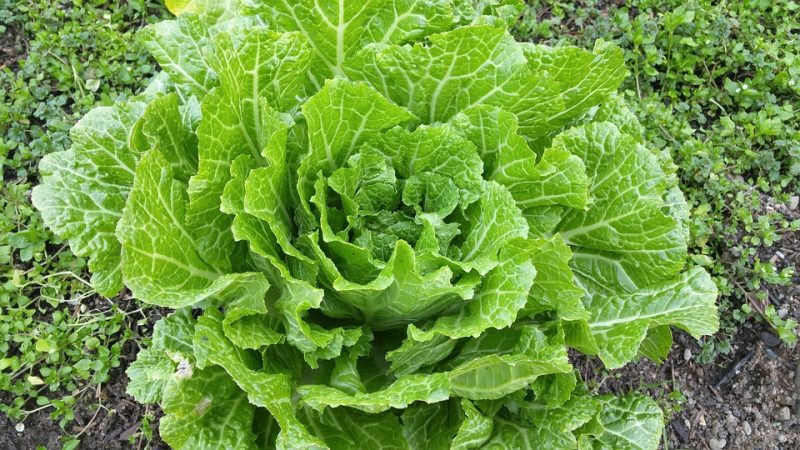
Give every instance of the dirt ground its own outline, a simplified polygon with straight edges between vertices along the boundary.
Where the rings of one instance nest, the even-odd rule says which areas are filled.
[[[15,27],[9,27],[4,33],[0,34],[0,69],[7,67],[11,68],[18,61],[25,58],[27,50],[21,33]]]

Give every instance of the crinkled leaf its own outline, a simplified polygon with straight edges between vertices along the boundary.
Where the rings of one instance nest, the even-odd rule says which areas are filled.
[[[638,350],[640,354],[659,364],[665,361],[672,346],[672,333],[670,327],[665,325],[651,328],[642,342]]]
[[[427,449],[434,450],[448,450],[460,424],[458,410],[455,401],[448,401],[431,404],[415,403],[406,408],[402,414],[403,430],[403,435],[407,441],[410,449],[419,450]]]
[[[173,449],[188,450],[195,450],[224,448],[249,450],[258,448],[255,443],[256,437],[252,429],[255,407],[249,403],[246,395],[237,386],[226,372],[218,367],[211,367],[201,370],[196,370],[190,377],[173,379],[167,385],[161,407],[165,414],[159,424],[159,434]]]
[[[446,121],[459,112],[472,106],[484,104],[498,106],[517,115],[523,136],[536,137],[551,129],[547,119],[563,108],[563,101],[560,97],[557,86],[548,76],[535,76],[528,68],[522,49],[504,29],[487,26],[467,26],[429,37],[430,47],[418,44],[413,47],[369,47],[357,62],[370,70],[353,70],[349,76],[366,80],[378,90],[386,89],[390,98],[398,104],[405,106],[425,123]]]
[[[201,15],[210,22],[217,22],[237,15],[241,13],[240,8],[241,0],[165,0],[165,3],[170,12],[177,16],[187,13],[191,13]]]
[[[574,47],[551,47],[540,45],[522,44],[530,69],[535,73],[548,73],[559,85],[564,108],[548,118],[548,122],[553,128],[557,128],[583,115],[592,107],[599,104],[618,89],[627,74],[624,63],[624,55],[620,48],[598,40],[593,52]]]
[[[409,446],[402,434],[402,428],[396,416],[390,412],[378,414],[370,414],[348,408],[327,409],[323,412],[318,412],[307,407],[301,410],[299,414],[302,421],[306,423],[309,428],[332,449],[365,449],[388,450],[409,450]]]
[[[489,272],[484,278],[480,289],[476,294],[474,299],[456,314],[438,317],[430,329],[422,330],[413,325],[409,325],[408,334],[410,339],[416,341],[427,341],[441,335],[454,339],[472,336],[476,337],[489,328],[501,329],[511,326],[517,318],[517,314],[526,304],[530,289],[534,282],[536,271],[528,256],[524,254],[514,254],[509,251],[502,251],[500,255],[500,264]]]
[[[319,411],[323,410],[327,407],[335,407],[344,406],[358,409],[366,412],[377,413],[393,408],[403,409],[414,402],[420,401],[428,403],[434,403],[446,400],[450,394],[450,379],[446,373],[437,373],[426,375],[409,375],[398,377],[396,381],[384,389],[375,392],[365,393],[360,392],[349,394],[341,390],[323,385],[303,385],[296,388],[305,404]]]
[[[419,269],[414,251],[405,241],[398,241],[393,254],[378,276],[369,283],[361,284],[347,280],[340,275],[334,263],[324,255],[318,244],[312,246],[323,266],[323,272],[328,279],[323,281],[331,288],[329,296],[355,309],[349,313],[376,329],[386,329],[401,326],[414,321],[429,317],[450,306],[461,303],[473,297],[475,286],[479,280],[475,277],[466,276],[453,283],[453,270],[446,266],[424,274]]]
[[[454,6],[457,16],[457,20],[460,25],[481,24],[489,24],[497,26],[505,26],[510,27],[515,24],[523,10],[524,6],[524,2],[520,0],[454,0]]]
[[[302,88],[297,84],[298,75],[304,73],[310,59],[310,50],[302,37],[294,34],[278,34],[260,27],[236,31],[221,33],[214,40],[214,51],[209,60],[223,83],[205,98],[202,104],[203,119],[197,131],[198,138],[199,166],[198,172],[188,183],[190,202],[187,214],[187,222],[199,246],[210,260],[220,267],[227,268],[226,260],[233,251],[234,241],[230,231],[232,216],[220,214],[221,198],[226,184],[231,179],[230,166],[237,156],[248,154],[258,163],[263,163],[262,150],[279,130],[275,114],[267,105],[289,107]]]
[[[572,255],[569,248],[560,237],[554,236],[546,239],[533,239],[513,241],[511,245],[515,250],[523,252],[530,258],[537,272],[537,276],[530,291],[530,295],[524,309],[525,316],[530,316],[548,310],[556,311],[559,317],[564,320],[588,320],[589,314],[582,303],[584,291],[576,285],[573,279],[573,273],[569,265]]]
[[[117,227],[117,233],[123,248],[122,262],[124,279],[134,296],[144,302],[175,308],[193,305],[207,299],[240,299],[244,301],[263,302],[264,296],[269,285],[263,275],[255,273],[222,274],[204,260],[184,220],[187,198],[184,184],[174,178],[169,162],[157,150],[150,150],[143,156],[136,170],[136,178],[125,209]]]
[[[449,29],[454,25],[449,0],[398,0],[389,5],[383,0],[347,1],[320,3],[314,0],[303,0],[297,1],[279,0],[270,2],[258,2],[253,5],[253,11],[277,29],[287,31],[297,31],[308,37],[315,50],[316,58],[309,75],[320,88],[324,80],[343,75],[343,65],[368,44],[402,44],[419,40],[432,33]]]
[[[312,178],[321,170],[325,175],[329,175],[344,164],[354,152],[357,146],[382,131],[412,118],[411,113],[391,103],[377,92],[364,83],[355,83],[339,79],[328,81],[320,91],[303,104],[302,111],[308,125],[309,153],[303,160],[298,171],[299,179],[298,189],[302,200],[310,198],[313,184]]]
[[[462,399],[461,404],[465,417],[459,428],[457,433],[452,442],[450,448],[454,450],[462,450],[479,448],[491,437],[494,425],[492,419],[485,416],[468,400]]]
[[[553,141],[553,148],[572,152],[584,161],[591,183],[590,192],[595,202],[586,210],[567,210],[557,230],[573,250],[573,267],[579,280],[590,296],[596,293],[627,292],[673,278],[683,266],[686,256],[686,242],[674,219],[667,214],[663,198],[666,178],[654,156],[632,138],[622,134],[611,123],[592,123],[563,132]]]
[[[151,149],[158,149],[169,162],[176,178],[183,182],[188,182],[188,179],[197,171],[197,140],[191,129],[191,124],[185,122],[180,106],[178,95],[173,93],[171,94],[163,95],[150,102],[134,133],[132,141],[134,147],[141,153]]]
[[[670,325],[681,328],[696,338],[715,333],[719,327],[718,315],[716,306],[717,288],[713,281],[706,271],[699,267],[694,267],[673,280],[628,294],[622,293],[600,299],[594,297],[586,307],[592,312],[589,328],[599,348],[600,357],[608,368],[619,368],[633,359],[651,327]]]
[[[663,412],[653,399],[639,394],[630,394],[623,397],[603,396],[596,398],[600,405],[600,412],[596,420],[595,428],[580,437],[579,448],[611,448],[624,450],[631,449],[657,449],[659,445],[663,426]]]
[[[483,105],[469,108],[453,117],[450,122],[475,145],[485,164],[484,175],[489,179],[497,181],[507,187],[517,202],[518,207],[524,210],[557,205],[581,209],[586,206],[588,199],[588,182],[583,163],[579,158],[564,150],[547,149],[540,159],[529,147],[524,138],[516,133],[519,127],[517,117],[513,114],[493,106]]]
[[[198,367],[205,368],[212,364],[221,366],[240,389],[245,392],[250,404],[267,409],[280,425],[281,429],[278,437],[277,448],[297,448],[322,449],[328,448],[321,440],[311,435],[295,415],[292,397],[290,378],[285,374],[273,374],[251,369],[252,361],[251,356],[238,349],[223,335],[221,317],[208,310],[198,321],[194,338],[195,351],[198,355]]]
[[[133,186],[134,174],[140,153],[133,151],[129,138],[136,123],[145,111],[145,104],[136,100],[110,107],[101,107],[91,110],[72,128],[70,136],[73,143],[69,150],[46,155],[38,165],[43,178],[42,183],[33,189],[32,202],[41,212],[45,224],[61,237],[69,241],[71,250],[77,255],[89,258],[89,267],[92,273],[92,285],[99,293],[111,297],[117,294],[122,288],[122,276],[120,272],[120,258],[121,246],[114,234],[129,192]]]
[[[145,27],[139,32],[138,37],[165,72],[169,74],[172,85],[176,87],[181,95],[202,98],[217,84],[216,75],[208,63],[204,49],[208,44],[210,36],[209,24],[199,16],[192,14],[187,14],[177,19],[161,22]]]
[[[164,352],[159,349],[153,348],[148,348],[140,351],[137,355],[137,359],[129,365],[126,373],[129,378],[129,382],[126,388],[126,392],[141,403],[155,403],[161,400],[164,388],[175,372],[175,364],[168,358]]]

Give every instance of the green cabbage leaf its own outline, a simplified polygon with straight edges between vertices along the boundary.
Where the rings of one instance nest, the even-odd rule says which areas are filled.
[[[654,400],[635,393],[619,397],[588,392],[570,363],[577,351],[598,358],[611,370],[642,356],[660,360],[671,345],[671,326],[698,337],[717,331],[716,287],[704,269],[687,264],[687,208],[667,159],[647,149],[638,123],[615,92],[626,75],[621,50],[600,41],[592,51],[517,43],[507,31],[523,7],[518,0],[297,0],[168,1],[177,18],[147,27],[139,36],[163,71],[140,96],[91,111],[72,129],[72,148],[44,157],[32,199],[48,226],[89,262],[94,289],[110,298],[126,288],[140,302],[176,310],[155,326],[152,342],[128,368],[130,394],[142,403],[158,403],[164,412],[159,433],[174,449],[374,449],[581,448],[656,449],[664,416]]]

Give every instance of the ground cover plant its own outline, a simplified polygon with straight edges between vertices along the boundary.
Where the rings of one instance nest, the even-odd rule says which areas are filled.
[[[246,448],[458,447],[524,447],[526,442],[557,447],[656,448],[663,423],[661,408],[640,394],[592,396],[577,380],[567,355],[568,347],[600,358],[608,368],[618,368],[641,355],[661,360],[672,345],[670,325],[699,336],[717,331],[716,287],[705,270],[687,262],[688,212],[668,155],[647,148],[640,125],[615,92],[626,74],[621,50],[601,41],[591,51],[516,43],[505,28],[515,22],[522,5],[515,2],[411,2],[391,7],[380,1],[355,4],[261,2],[167,3],[180,17],[147,28],[140,37],[164,70],[145,92],[124,102],[90,111],[72,130],[72,148],[45,156],[39,167],[44,179],[32,195],[47,224],[89,262],[94,289],[110,297],[126,287],[142,302],[178,310],[156,325],[152,344],[129,369],[129,392],[144,403],[159,403],[164,412],[160,436],[175,449],[220,446]]]
[[[113,402],[99,396],[100,388],[110,382],[114,368],[124,363],[126,349],[131,348],[136,324],[143,317],[135,303],[99,298],[85,280],[86,259],[72,255],[65,242],[49,233],[30,201],[30,189],[38,180],[38,160],[46,153],[68,149],[70,142],[68,132],[71,125],[96,104],[111,104],[141,89],[157,69],[144,48],[133,39],[137,28],[164,18],[166,11],[159,2],[130,1],[110,8],[100,2],[23,2],[0,0],[0,166],[3,172],[0,193],[0,333],[0,447],[13,448],[7,439],[32,434],[25,427],[36,427],[37,423],[55,423],[54,428],[66,425],[86,413],[83,404],[114,410]],[[84,426],[67,429],[78,435]]]

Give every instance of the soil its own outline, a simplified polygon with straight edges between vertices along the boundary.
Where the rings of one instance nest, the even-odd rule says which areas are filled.
[[[8,67],[13,70],[17,62],[25,58],[27,51],[23,38],[23,35],[16,26],[11,26],[6,29],[4,33],[0,33],[0,69]]]

